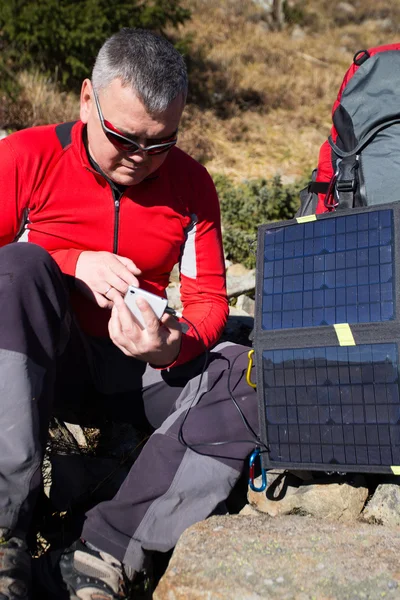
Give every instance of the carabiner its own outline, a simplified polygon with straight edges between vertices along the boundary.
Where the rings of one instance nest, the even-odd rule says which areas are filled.
[[[255,389],[257,387],[256,384],[251,381],[251,370],[253,365],[253,361],[254,349],[253,349],[248,352],[248,365],[246,373],[246,381],[249,386]]]
[[[335,200],[335,186],[337,179],[337,171],[329,182],[328,190],[324,198],[324,205],[329,212],[334,212],[338,206],[339,202]]]
[[[266,489],[267,485],[267,479],[266,470],[261,466],[262,481],[261,486],[257,488],[254,484],[254,479],[255,461],[258,457],[261,463],[260,448],[256,448],[251,455],[249,461],[249,479],[248,484],[252,491],[258,492],[262,492]]]

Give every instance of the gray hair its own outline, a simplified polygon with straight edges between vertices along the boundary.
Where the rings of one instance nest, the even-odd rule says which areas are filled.
[[[130,28],[124,28],[109,38],[108,38],[99,51],[92,72],[92,84],[96,91],[106,88],[114,79],[119,78],[123,84],[132,88],[151,115],[164,112],[174,99],[180,95],[186,100],[188,84],[186,67],[182,56],[168,40],[147,30]]]

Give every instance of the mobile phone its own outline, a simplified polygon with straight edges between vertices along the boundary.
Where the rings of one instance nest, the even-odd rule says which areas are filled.
[[[126,304],[142,329],[146,328],[142,313],[136,303],[136,299],[140,297],[144,298],[149,304],[159,320],[164,313],[168,300],[147,291],[131,285],[128,290],[124,298]]]

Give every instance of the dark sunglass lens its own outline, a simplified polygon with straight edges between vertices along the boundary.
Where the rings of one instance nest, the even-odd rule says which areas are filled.
[[[156,155],[161,154],[167,152],[174,144],[175,146],[175,141],[167,145],[161,147],[157,147],[147,150],[143,148],[134,142],[125,141],[121,136],[112,132],[107,129],[104,129],[107,139],[117,148],[122,151],[132,153],[136,151],[141,150],[146,152],[150,155]]]
[[[133,151],[136,149],[136,145],[127,141],[127,142],[123,141],[120,137],[110,132],[106,132],[106,135],[109,141],[116,147],[122,150],[127,151]]]
[[[149,155],[154,155],[161,154],[169,150],[173,147],[174,143],[172,143],[167,146],[165,146],[161,148],[155,148],[147,151]]]

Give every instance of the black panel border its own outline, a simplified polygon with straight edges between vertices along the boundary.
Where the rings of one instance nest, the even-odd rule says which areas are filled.
[[[266,230],[299,225],[297,218],[292,220],[275,222],[262,225],[258,228],[256,272],[255,314],[254,339],[253,344],[255,352],[254,360],[256,369],[258,409],[261,437],[262,441],[268,446],[266,417],[264,399],[264,384],[262,360],[263,350],[288,349],[327,346],[340,346],[333,326],[326,326],[284,329],[272,331],[262,330],[262,312],[264,269],[264,238]],[[394,286],[395,319],[389,322],[350,324],[356,344],[371,344],[371,338],[376,343],[383,343],[387,342],[396,343],[400,357],[400,233],[400,201],[373,206],[339,210],[334,213],[326,213],[315,216],[317,220],[336,218],[343,216],[387,210],[393,210],[394,236]],[[268,452],[262,450],[262,465],[266,469],[312,470],[330,472],[348,472],[393,474],[391,466],[379,465],[333,465],[326,463],[305,463],[281,462],[269,460]],[[300,224],[308,222],[301,220]]]

